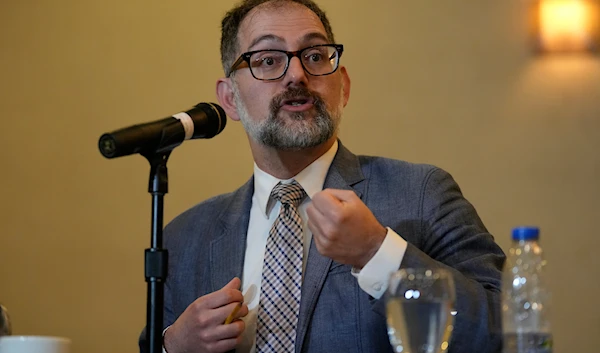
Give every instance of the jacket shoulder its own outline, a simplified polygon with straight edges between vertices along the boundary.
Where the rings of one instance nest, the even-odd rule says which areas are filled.
[[[448,174],[445,171],[435,165],[419,163],[414,163],[406,161],[382,157],[360,155],[358,157],[361,167],[365,176],[371,180],[371,182],[380,180],[389,183],[417,183],[421,184],[427,181],[430,176],[435,173]]]

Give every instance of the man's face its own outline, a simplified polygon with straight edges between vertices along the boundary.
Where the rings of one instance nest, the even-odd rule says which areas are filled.
[[[254,78],[246,65],[239,69],[232,76],[233,99],[238,117],[242,122],[251,139],[264,145],[283,150],[296,150],[320,145],[336,135],[343,108],[347,103],[349,87],[349,81],[345,69],[341,67],[335,73],[325,76],[312,76],[305,72],[298,57],[294,57],[290,62],[289,67],[284,77],[274,81],[261,81]],[[238,35],[241,52],[269,49],[293,51],[320,44],[329,44],[325,30],[318,17],[307,8],[298,4],[289,3],[275,7],[268,4],[257,7],[248,14],[242,23]]]

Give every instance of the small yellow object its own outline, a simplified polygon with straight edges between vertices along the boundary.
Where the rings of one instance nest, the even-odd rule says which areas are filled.
[[[224,323],[225,325],[229,324],[233,321],[236,314],[237,314],[243,303],[244,302],[239,302],[235,307],[233,310],[226,319]]]

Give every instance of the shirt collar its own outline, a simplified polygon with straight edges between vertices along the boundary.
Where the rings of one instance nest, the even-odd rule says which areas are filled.
[[[273,203],[269,203],[271,191],[279,182],[288,183],[293,179],[297,181],[305,190],[309,198],[312,198],[317,192],[322,191],[325,179],[328,171],[338,150],[338,143],[336,139],[330,149],[317,159],[295,176],[286,180],[279,179],[262,170],[254,162],[254,194],[255,202],[257,202],[262,214],[267,218]]]

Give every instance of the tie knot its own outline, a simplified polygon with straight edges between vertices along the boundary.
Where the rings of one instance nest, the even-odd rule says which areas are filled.
[[[307,195],[305,191],[300,184],[294,180],[288,184],[283,184],[280,182],[274,187],[271,193],[271,196],[283,204],[293,205],[296,208],[299,204]]]

